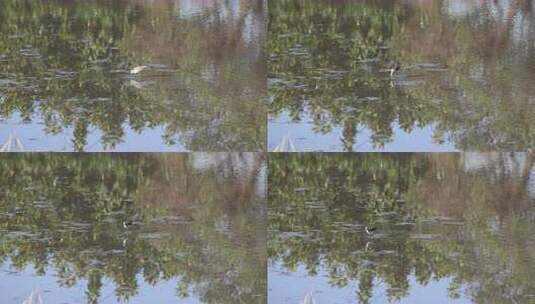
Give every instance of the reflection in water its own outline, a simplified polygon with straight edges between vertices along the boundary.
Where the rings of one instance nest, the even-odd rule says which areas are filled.
[[[297,148],[301,150],[326,150],[333,151],[350,150],[369,151],[373,150],[412,151],[463,150],[487,151],[492,150],[523,150],[535,146],[535,102],[535,93],[532,83],[535,72],[535,50],[532,46],[535,39],[534,6],[531,0],[479,1],[440,0],[430,1],[311,1],[282,0],[271,3],[269,11],[269,88],[270,102],[269,145],[270,151],[288,134],[296,139]],[[401,68],[390,76],[390,68],[397,64]]]
[[[178,300],[188,303],[266,303],[265,194],[265,167],[263,156],[251,154],[181,154],[79,155],[4,155],[0,162],[0,280],[0,303],[22,303],[32,292],[39,293],[45,303],[107,303],[119,301],[170,303]]]
[[[265,2],[260,0],[204,1],[175,0],[149,1],[140,0],[80,1],[5,0],[0,3],[0,140],[3,145],[11,135],[19,138],[25,150],[94,151],[108,150],[131,151],[193,150],[198,151],[259,151],[265,148],[266,120],[263,101],[266,89],[265,66],[263,50]],[[131,73],[134,67],[146,66],[138,73]]]
[[[463,302],[486,303],[532,303],[535,299],[535,284],[532,278],[535,274],[535,238],[532,232],[535,228],[535,154],[518,153],[506,154],[467,154],[269,154],[268,219],[269,303],[295,303],[311,290],[320,303],[340,303],[345,301],[365,303],[381,303],[395,301],[406,303],[426,303],[430,298],[439,303]]]

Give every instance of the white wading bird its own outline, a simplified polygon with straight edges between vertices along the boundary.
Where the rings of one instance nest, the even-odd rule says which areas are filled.
[[[137,74],[144,70],[148,68],[149,67],[144,65],[142,66],[138,66],[133,68],[130,72],[130,74]]]

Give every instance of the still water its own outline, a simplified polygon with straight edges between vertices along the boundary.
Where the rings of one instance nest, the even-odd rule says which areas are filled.
[[[75,155],[43,154],[4,154],[0,159],[0,302],[19,304],[33,296],[33,303],[68,303],[266,303],[266,167],[263,155],[249,154],[97,154]]]
[[[535,154],[519,153],[403,154],[270,154],[268,184],[268,303],[301,303],[306,297],[315,299],[317,303],[429,303],[430,298],[436,303],[535,303],[535,235]]]
[[[535,5],[529,0],[481,1],[477,0],[389,1],[360,1],[279,0],[270,2],[268,33],[268,89],[269,99],[268,150],[274,150],[286,137],[291,139],[297,151],[522,151],[535,146],[535,89],[532,82],[535,77]]]
[[[197,1],[191,0],[137,0],[87,1],[1,0],[0,5],[0,145],[4,150],[25,151],[265,151],[267,110],[265,106],[266,76],[264,49],[266,4],[264,0]]]

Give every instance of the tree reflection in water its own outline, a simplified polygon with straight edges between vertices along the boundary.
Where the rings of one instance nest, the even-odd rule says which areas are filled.
[[[6,129],[22,134],[26,125],[33,128],[23,141],[34,145],[39,150],[61,150],[62,147],[39,138],[63,135],[72,142],[61,143],[74,151],[126,149],[120,145],[125,142],[136,147],[136,151],[151,149],[143,145],[144,141],[128,142],[130,137],[148,132],[157,132],[156,136],[161,138],[160,147],[174,146],[182,150],[207,151],[263,151],[266,134],[266,112],[263,101],[266,89],[265,66],[263,51],[265,2],[259,0],[205,1],[201,4],[186,0],[158,1],[102,1],[98,0],[78,1],[7,0],[0,3],[0,121]],[[131,68],[147,64],[147,69],[136,75],[129,74]]]
[[[56,272],[58,289],[74,287],[79,281],[87,281],[86,296],[88,303],[97,303],[104,295],[100,292],[110,280],[115,287],[115,296],[119,302],[135,298],[142,283],[154,286],[169,280],[176,282],[177,297],[195,299],[202,303],[265,303],[266,278],[265,233],[265,181],[263,175],[265,165],[262,156],[250,154],[179,154],[77,155],[39,154],[35,155],[4,155],[0,163],[0,244],[0,260],[9,265],[14,275],[30,265],[38,275],[49,276],[50,271]],[[2,274],[2,280],[10,280],[10,274]],[[26,297],[34,286],[27,286]]]
[[[421,129],[431,128],[433,132],[429,139],[436,149],[445,145],[461,150],[480,151],[523,151],[535,145],[534,122],[535,110],[532,80],[535,73],[533,61],[534,49],[530,46],[534,40],[533,1],[457,1],[453,0],[392,2],[388,1],[309,1],[283,0],[272,3],[269,12],[268,47],[269,51],[270,147],[277,145],[274,137],[283,135],[270,132],[290,124],[289,130],[299,137],[313,150],[356,150],[364,145],[373,150],[384,149],[421,150]],[[339,142],[313,142],[313,136],[339,134]],[[399,62],[402,68],[391,78],[387,70],[390,62]],[[415,140],[401,142],[402,134]],[[393,148],[388,146],[392,141],[398,144]]]
[[[522,153],[504,154],[360,154],[354,155],[332,154],[269,154],[269,203],[268,256],[270,267],[278,265],[291,272],[303,265],[309,276],[326,273],[332,288],[358,283],[356,298],[363,303],[371,303],[380,282],[384,283],[388,300],[393,301],[408,297],[412,279],[425,287],[429,282],[447,279],[451,282],[448,291],[450,298],[465,298],[477,303],[530,303],[535,292],[535,285],[530,278],[535,274],[534,238],[531,232],[534,228],[535,177],[535,155]],[[366,227],[375,228],[371,235],[365,232]],[[427,290],[427,296],[432,297],[432,290]]]

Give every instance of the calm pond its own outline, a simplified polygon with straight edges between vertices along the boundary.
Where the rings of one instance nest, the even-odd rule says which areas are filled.
[[[266,0],[234,0],[224,1],[168,0],[156,1],[134,0],[89,0],[79,1],[43,0],[1,0],[0,5],[0,146],[2,150],[23,151],[265,151],[267,129],[265,40]]]
[[[312,298],[318,303],[431,303],[476,303],[535,303],[535,187],[535,154],[518,153],[492,154],[463,153],[459,154],[394,154],[388,153],[366,154],[294,154],[269,154],[268,198],[268,303],[314,303],[301,301]]]
[[[67,303],[259,303],[266,304],[266,167],[263,154],[90,154],[81,155],[53,154],[3,154],[0,159],[0,302],[19,304],[33,296],[33,303]]]
[[[269,119],[268,124],[268,150],[273,150],[287,138],[291,138],[297,151],[522,151],[535,146],[535,85],[535,7],[531,0],[444,0],[422,1],[279,0],[270,2],[267,45],[269,53],[268,68]]]

